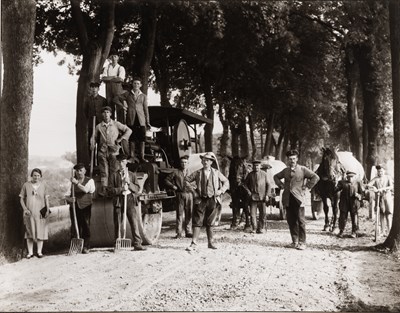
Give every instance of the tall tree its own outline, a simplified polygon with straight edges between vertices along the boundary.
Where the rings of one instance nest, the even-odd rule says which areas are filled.
[[[391,61],[392,65],[392,81],[393,103],[393,115],[394,137],[394,149],[395,171],[394,177],[395,181],[394,204],[393,220],[392,227],[387,238],[383,244],[383,246],[395,251],[399,251],[400,243],[400,162],[397,160],[400,160],[400,3],[396,0],[391,0],[389,4],[390,24]]]
[[[3,0],[1,4],[2,18],[2,35],[4,70],[3,90],[0,102],[0,134],[1,138],[0,155],[1,176],[0,197],[0,231],[1,235],[0,244],[0,258],[13,260],[21,256],[23,244],[22,217],[18,196],[23,183],[27,180],[29,127],[33,97],[33,48],[36,12],[36,2],[32,0]]]
[[[114,34],[115,4],[114,0],[98,0],[100,21],[98,25],[91,25],[95,23],[86,15],[82,12],[82,0],[70,0],[73,20],[75,21],[76,29],[82,56],[82,64],[78,84],[76,114],[76,133],[77,155],[78,162],[89,164],[90,160],[89,156],[88,130],[89,123],[85,113],[85,101],[88,96],[89,85],[91,81],[99,80],[100,74],[105,61],[109,54]],[[88,28],[94,28],[98,30],[90,35]]]

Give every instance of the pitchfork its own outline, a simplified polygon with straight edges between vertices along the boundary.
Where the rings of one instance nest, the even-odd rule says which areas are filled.
[[[74,222],[74,226],[76,231],[77,238],[72,238],[71,241],[70,249],[68,255],[75,255],[82,252],[84,243],[84,240],[79,237],[79,232],[76,214],[75,199],[74,185],[73,183],[71,188],[72,200],[72,209]],[[72,170],[72,177],[74,177],[74,170]]]
[[[124,193],[124,204],[123,223],[123,238],[117,238],[115,245],[115,252],[121,250],[130,250],[131,248],[131,239],[127,239],[126,236],[126,230],[127,210],[127,197],[129,192],[130,194],[129,190],[126,190],[122,193]]]

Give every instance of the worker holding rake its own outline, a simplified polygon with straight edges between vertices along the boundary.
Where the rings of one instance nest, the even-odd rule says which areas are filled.
[[[129,171],[127,167],[128,159],[128,155],[121,154],[116,157],[119,164],[119,170],[114,173],[111,178],[110,183],[107,189],[107,194],[114,197],[114,221],[115,237],[117,241],[125,238],[124,230],[126,230],[125,219],[123,219],[124,211],[124,206],[126,209],[126,216],[130,224],[132,234],[134,250],[147,250],[142,245],[142,240],[139,229],[141,216],[138,204],[138,194],[140,187],[138,180],[135,173]]]

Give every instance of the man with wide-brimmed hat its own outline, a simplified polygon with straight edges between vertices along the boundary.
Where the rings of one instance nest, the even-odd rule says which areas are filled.
[[[218,212],[217,207],[222,202],[221,197],[229,187],[229,181],[221,172],[211,166],[215,160],[213,153],[208,152],[200,156],[203,164],[203,168],[186,177],[189,183],[196,182],[195,193],[196,205],[194,206],[192,220],[193,232],[193,236],[191,244],[187,249],[189,251],[196,249],[201,227],[205,224],[207,233],[208,243],[208,248],[213,249],[217,249],[213,239],[213,230],[217,217]]]
[[[176,170],[167,176],[165,180],[165,186],[175,191],[176,193],[175,201],[176,215],[176,239],[182,238],[182,233],[184,228],[186,238],[192,238],[192,222],[193,200],[193,187],[188,183],[186,179],[190,174],[188,167],[189,163],[189,156],[185,155],[180,158],[180,168]]]
[[[386,221],[387,234],[390,231],[392,222],[393,204],[392,189],[393,191],[393,182],[390,176],[385,174],[385,170],[383,165],[379,164],[375,166],[377,172],[377,176],[372,179],[368,184],[369,187],[372,187],[375,194],[375,198],[376,204],[379,208],[380,228],[380,233],[385,236],[385,223]]]
[[[283,189],[282,202],[283,205],[286,210],[286,215],[292,239],[292,247],[303,251],[306,247],[305,207],[305,188],[311,189],[319,181],[319,176],[304,166],[298,164],[298,160],[299,152],[294,149],[287,152],[288,166],[280,172],[274,175],[274,181],[279,188]],[[307,183],[305,183],[305,179],[307,179]],[[281,181],[282,178],[284,182]]]
[[[357,232],[359,227],[358,222],[358,211],[360,207],[360,202],[362,198],[363,188],[361,182],[356,180],[356,173],[352,171],[346,171],[346,179],[339,181],[336,187],[335,186],[335,191],[341,191],[340,196],[339,208],[340,212],[339,219],[339,232],[338,237],[343,237],[344,230],[346,225],[348,214],[349,212],[351,219],[352,225],[352,229],[351,238],[357,238]]]
[[[133,240],[133,244],[134,250],[147,250],[142,245],[142,239],[140,233],[141,216],[138,204],[138,194],[140,190],[140,186],[136,174],[128,170],[127,164],[128,162],[128,156],[124,154],[119,154],[116,158],[120,168],[112,175],[109,187],[107,187],[107,195],[114,197],[113,203],[114,205],[114,221],[115,239],[121,238],[122,231],[121,227],[122,223],[122,219],[124,212],[124,194],[127,193],[127,213],[126,211],[127,218],[130,224]]]
[[[271,192],[271,188],[272,182],[270,182],[268,176],[266,172],[261,170],[261,161],[257,160],[252,161],[253,167],[253,171],[248,174],[245,180],[245,185],[249,191],[250,205],[250,209],[252,232],[263,233],[267,228],[267,222],[266,203],[269,199]],[[257,207],[259,211],[259,220],[257,224]]]
[[[118,63],[119,57],[115,49],[111,49],[109,56],[110,63],[105,67],[101,76],[102,81],[106,83],[106,95],[107,101],[109,106],[114,107],[114,111],[116,120],[122,123],[125,123],[124,118],[124,112],[123,108],[115,106],[112,102],[114,97],[124,92],[122,85],[126,75],[125,68]]]
[[[103,119],[101,123],[96,126],[94,138],[91,139],[91,149],[95,149],[95,143],[98,142],[98,162],[100,173],[102,186],[108,186],[108,181],[111,176],[117,169],[116,155],[119,154],[119,151],[123,142],[127,143],[132,131],[129,127],[117,121],[111,120],[112,109],[108,105],[102,109],[102,115]]]

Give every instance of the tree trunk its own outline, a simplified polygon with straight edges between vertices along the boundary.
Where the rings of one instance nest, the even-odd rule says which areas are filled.
[[[269,115],[268,123],[267,127],[267,131],[264,149],[263,153],[263,157],[270,155],[272,142],[272,137],[274,125],[275,114],[272,111]]]
[[[378,124],[379,96],[379,88],[375,76],[376,69],[371,54],[371,47],[365,45],[360,51],[360,73],[364,104],[364,115],[367,121],[368,141],[367,147],[363,147],[367,149],[366,168],[366,173],[367,177],[370,177],[371,170],[377,159],[377,145],[376,145],[379,132]]]
[[[251,158],[253,161],[256,157],[257,153],[257,147],[255,142],[254,133],[255,129],[254,128],[254,123],[251,115],[250,113],[248,117],[248,121],[250,132],[250,137],[252,148],[252,153]]]
[[[394,161],[395,159],[394,177],[395,181],[394,186],[394,207],[392,227],[387,238],[383,244],[383,246],[387,247],[393,251],[398,251],[400,243],[400,161],[399,163],[400,155],[400,3],[396,0],[391,0],[389,4],[390,22],[390,34],[392,69],[392,81],[393,103],[393,115],[394,137]]]
[[[18,195],[24,182],[26,182],[28,175],[28,156],[29,128],[33,97],[33,48],[36,12],[36,1],[30,0],[3,0],[1,4],[2,18],[2,37],[4,69],[3,91],[0,102],[1,137],[0,158],[1,169],[0,204],[0,260],[14,261],[21,257],[24,244],[22,216]]]
[[[156,83],[157,88],[160,93],[160,98],[161,106],[168,107],[172,106],[169,100],[169,75],[167,65],[165,58],[166,52],[163,45],[161,37],[162,35],[160,34],[161,30],[158,29],[156,33],[155,51],[152,63],[152,67],[155,75]]]
[[[148,2],[150,3],[145,3],[142,12],[142,21],[141,28],[140,37],[137,49],[135,49],[136,55],[134,58],[135,62],[133,64],[133,72],[134,76],[139,76],[142,80],[142,89],[143,93],[147,94],[148,89],[148,85],[150,73],[150,68],[152,61],[154,53],[156,36],[157,14],[157,6],[155,2]]]
[[[208,79],[203,76],[202,79],[202,85],[204,93],[206,106],[206,114],[208,119],[214,120],[214,109],[212,97],[211,86],[208,80]],[[213,139],[212,135],[213,129],[213,124],[206,124],[204,130],[205,147],[205,151],[208,152],[212,151],[213,147]]]
[[[249,146],[247,134],[247,128],[246,117],[244,116],[242,122],[241,120],[239,128],[240,134],[240,156],[243,157],[248,158],[249,156]]]
[[[345,50],[346,52],[346,66],[347,88],[347,112],[348,120],[350,131],[350,140],[351,150],[355,156],[358,160],[362,160],[361,149],[361,131],[359,123],[358,110],[358,103],[360,91],[359,92],[360,82],[359,63],[355,56],[353,49],[357,49],[352,46],[347,46]]]
[[[88,96],[89,85],[92,80],[98,80],[105,61],[108,56],[114,35],[114,23],[115,1],[103,0],[98,1],[100,6],[101,27],[101,31],[97,39],[90,39],[88,36],[87,26],[80,7],[81,0],[70,0],[71,4],[72,16],[77,29],[78,38],[83,57],[82,60],[82,66],[78,83],[76,115],[76,134],[77,156],[77,161],[89,165],[90,161],[88,135],[88,130],[89,122],[85,114],[85,109],[84,105]]]
[[[221,137],[220,138],[219,151],[218,155],[219,154],[222,158],[220,166],[221,170],[224,175],[227,174],[228,170],[228,160],[226,156],[228,155],[228,151],[229,129],[229,125],[227,120],[224,115],[224,105],[220,103],[218,113],[221,123],[223,127],[223,132]]]
[[[231,135],[231,149],[232,157],[239,156],[239,131],[236,127],[231,125],[230,127]]]
[[[363,153],[362,164],[365,169],[367,166],[366,162],[368,154],[368,124],[367,117],[365,113],[365,109],[364,108],[363,119],[362,133],[363,137],[363,145],[362,149]],[[370,178],[369,176],[368,179]]]

